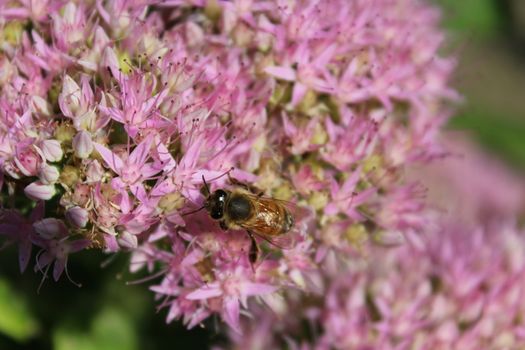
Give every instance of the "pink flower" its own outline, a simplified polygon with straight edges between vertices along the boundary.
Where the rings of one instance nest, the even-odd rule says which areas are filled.
[[[235,330],[240,332],[239,318],[240,308],[240,303],[246,308],[246,301],[248,296],[261,295],[272,293],[276,291],[278,287],[267,284],[247,281],[242,275],[244,271],[240,269],[236,269],[231,276],[227,275],[217,282],[211,283],[192,292],[185,296],[187,300],[202,300],[222,296],[222,314],[225,321]]]
[[[14,159],[15,163],[22,174],[26,176],[33,176],[37,175],[41,165],[43,159],[33,147],[30,140],[26,141],[17,145],[16,150],[16,155]]]
[[[45,140],[41,143],[40,147],[44,156],[48,162],[57,162],[61,160],[63,156],[63,152],[59,141],[55,140]]]
[[[86,35],[86,23],[85,10],[81,3],[78,7],[75,3],[67,3],[63,9],[63,14],[53,13],[52,17],[53,19],[53,28],[55,37],[59,39],[57,46],[62,50],[67,51],[75,47],[75,45],[84,40],[84,36]]]
[[[158,109],[167,97],[169,91],[160,86],[160,93],[152,94],[158,87],[155,81],[148,81],[145,76],[137,72],[132,72],[129,77],[122,74],[118,74],[119,78],[118,80],[121,89],[120,100],[120,106],[111,107],[99,106],[100,110],[106,115],[112,119],[125,125],[130,136],[135,137],[140,128],[145,128],[149,126],[162,121],[162,118],[156,122]]]
[[[321,150],[322,158],[342,171],[346,171],[350,167],[371,154],[377,142],[378,124],[374,121],[368,120],[361,116],[354,115],[351,110],[344,108],[341,117],[342,121],[340,126],[336,124],[329,118],[326,119],[326,131],[330,140]],[[351,135],[347,134],[349,129],[354,131]]]
[[[41,168],[39,172],[39,177],[42,183],[45,184],[50,185],[48,184],[53,184],[57,181],[59,177],[59,173],[57,168],[56,167],[45,164],[41,167]]]
[[[411,335],[429,325],[418,323],[418,309],[430,296],[422,292],[410,307],[389,308],[398,302],[388,291],[400,291],[399,300],[410,300],[397,267],[406,262],[393,257],[391,280],[381,272],[362,270],[364,254],[375,256],[376,245],[407,245],[423,249],[421,231],[436,227],[437,217],[426,205],[422,189],[400,175],[415,162],[426,162],[446,154],[439,133],[451,112],[445,103],[458,98],[448,84],[454,61],[439,54],[442,41],[438,11],[416,0],[232,1],[174,0],[160,3],[138,0],[72,2],[19,0],[0,6],[0,20],[7,31],[0,60],[0,182],[7,201],[23,212],[37,200],[46,202],[48,217],[40,217],[25,234],[43,250],[37,255],[37,268],[46,275],[52,267],[55,280],[65,271],[69,253],[90,247],[110,252],[126,251],[134,256],[131,271],[147,265],[151,277],[163,277],[152,289],[160,298],[159,307],[166,307],[168,322],[179,318],[190,328],[217,314],[238,334],[249,320],[241,314],[257,314],[263,303],[282,316],[288,303],[303,311],[302,299],[307,295],[313,302],[303,309],[310,323],[331,324],[333,335],[322,329],[320,348],[340,343],[342,347],[358,347],[360,339],[378,335],[371,344],[388,349],[390,338],[403,339],[398,348],[409,342]],[[235,190],[239,185],[228,177],[261,189],[286,208],[295,221],[289,231],[267,240],[263,232],[254,232],[255,244],[245,230],[225,230],[201,208],[209,190]],[[459,265],[456,273],[468,296],[482,274],[472,277]],[[458,336],[457,324],[439,321],[435,331],[445,340]],[[291,335],[286,342],[266,347],[308,348],[308,341],[295,344]],[[376,308],[385,322],[367,325],[369,308]],[[423,281],[428,270],[410,260],[419,277]],[[11,214],[0,218],[0,227],[18,222]],[[282,329],[294,329],[290,334],[299,334],[289,316]],[[257,262],[249,261],[256,243],[260,247]],[[338,298],[343,292],[352,297],[348,304]],[[266,331],[275,320],[264,316]],[[281,228],[273,219],[265,224]],[[465,310],[470,320],[476,310]],[[480,295],[471,295],[479,305]],[[385,252],[377,260],[390,258]]]
[[[289,67],[278,66],[266,67],[265,72],[277,78],[289,81],[293,81],[294,85],[292,93],[291,105],[296,106],[304,97],[308,89],[312,89],[324,93],[330,93],[334,90],[330,83],[323,78],[327,71],[328,64],[336,53],[337,45],[331,43],[326,47],[321,47],[316,50],[315,55],[310,46],[305,42],[298,45],[290,56],[290,63],[297,65],[296,69]]]
[[[48,185],[44,184],[38,181],[32,183],[25,187],[24,192],[28,197],[34,200],[48,200],[52,198],[56,193],[54,185]]]
[[[43,202],[39,202],[32,211],[28,219],[24,218],[18,213],[14,211],[3,210],[0,214],[1,216],[0,231],[0,235],[7,237],[8,240],[18,244],[18,256],[20,271],[23,272],[27,267],[31,256],[32,246],[32,240],[36,233],[33,225],[36,221],[41,220],[44,214],[44,206]]]
[[[66,217],[71,224],[79,228],[81,228],[85,227],[89,219],[88,216],[88,212],[84,209],[80,207],[76,206],[75,207],[69,208],[66,213]]]
[[[69,254],[82,250],[89,246],[92,243],[86,239],[68,240],[66,236],[60,236],[49,240],[37,237],[32,240],[34,244],[42,248],[36,260],[35,271],[39,271],[42,272],[45,279],[49,269],[54,262],[52,274],[54,280],[57,281],[65,270],[68,275],[67,265]]]
[[[100,154],[104,160],[105,164],[115,172],[119,177],[113,178],[112,183],[113,188],[119,191],[121,198],[120,204],[124,214],[130,211],[131,205],[127,190],[129,189],[133,195],[140,199],[145,199],[146,193],[142,183],[145,180],[158,173],[161,170],[152,166],[152,163],[146,163],[149,156],[148,153],[153,140],[149,137],[141,142],[129,155],[127,158],[123,159],[101,144],[95,143],[95,148]]]
[[[88,158],[91,153],[92,153],[93,149],[93,143],[91,139],[91,135],[85,131],[80,131],[73,139],[73,147],[76,156],[82,159]]]
[[[331,190],[332,202],[327,205],[324,210],[325,214],[330,215],[334,215],[340,212],[345,214],[349,217],[358,220],[362,218],[362,216],[357,209],[359,206],[373,195],[376,189],[372,187],[360,192],[356,192],[356,187],[359,180],[359,176],[361,175],[361,169],[358,169],[352,173],[344,183],[340,185],[334,180],[332,181]]]
[[[2,16],[11,19],[21,19],[30,18],[36,21],[42,21],[47,20],[48,13],[58,10],[62,3],[56,1],[48,0],[25,0],[20,2],[21,7],[16,7],[14,6],[3,10]]]
[[[61,92],[58,99],[61,110],[64,115],[68,117],[72,118],[79,114],[83,113],[82,107],[83,102],[82,93],[80,86],[67,74],[64,78]]]

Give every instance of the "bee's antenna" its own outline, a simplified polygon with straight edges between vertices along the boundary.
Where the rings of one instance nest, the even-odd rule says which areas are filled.
[[[206,193],[208,197],[211,194],[210,189],[205,179],[204,175],[202,175],[202,179],[207,192],[208,193]]]
[[[184,216],[192,214],[198,212],[206,207],[205,206],[205,205],[195,210],[190,211],[185,213],[179,214],[182,216]]]
[[[228,175],[235,169],[234,167],[230,167],[229,169],[220,175],[217,176],[211,179],[210,181],[214,181],[226,175],[230,176]],[[204,175],[203,177],[203,181],[204,181],[206,185],[206,182],[204,180]]]

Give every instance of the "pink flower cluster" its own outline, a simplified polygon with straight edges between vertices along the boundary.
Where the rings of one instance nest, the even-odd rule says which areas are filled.
[[[18,0],[0,3],[0,163],[2,178],[0,235],[19,246],[21,270],[35,257],[35,269],[58,279],[66,268],[69,254],[85,248],[132,252],[130,271],[145,270],[162,280],[150,288],[168,311],[167,320],[181,319],[189,328],[199,324],[212,314],[219,314],[232,329],[240,331],[240,316],[250,300],[268,304],[278,303],[284,292],[311,293],[322,290],[324,270],[350,271],[371,246],[368,242],[396,246],[425,227],[431,219],[424,210],[425,189],[416,182],[404,180],[405,166],[445,155],[438,141],[439,130],[450,114],[445,102],[458,98],[447,84],[455,62],[437,55],[443,38],[438,28],[439,11],[420,0],[229,1],[203,0],[174,1],[118,0],[79,2]],[[268,196],[291,201],[312,211],[310,216],[297,218],[293,248],[283,250],[263,243],[263,255],[253,267],[248,260],[249,238],[242,232],[224,232],[204,211],[185,215],[203,204],[203,176],[214,189],[230,186],[224,173],[233,167],[230,176],[263,189]],[[33,244],[40,250],[32,255]]]
[[[278,301],[271,304],[271,309],[254,306],[253,314],[258,323],[243,322],[243,334],[231,333],[232,348],[245,349],[270,349],[285,348],[306,350],[345,349],[459,349],[465,350],[488,349],[519,349],[525,347],[525,278],[525,232],[515,220],[525,209],[525,184],[495,161],[481,154],[472,147],[456,140],[447,144],[460,158],[452,158],[419,168],[417,176],[426,178],[431,188],[442,188],[442,194],[449,198],[445,203],[437,196],[431,196],[431,205],[441,212],[433,221],[433,225],[426,228],[408,244],[389,250],[374,248],[365,259],[355,260],[352,268],[343,273],[339,270],[324,270],[323,287],[320,293],[307,295],[291,292],[284,302]],[[459,174],[464,176],[463,181],[456,181]],[[287,317],[293,309],[295,317]],[[498,184],[496,192],[493,184]]]

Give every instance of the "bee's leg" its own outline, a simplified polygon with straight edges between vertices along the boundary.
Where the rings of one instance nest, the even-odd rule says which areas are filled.
[[[250,231],[247,231],[249,238],[250,236],[251,244],[248,257],[253,271],[255,272],[254,264],[256,263],[258,258],[259,252],[259,247],[253,235]]]
[[[244,188],[254,194],[260,197],[264,195],[264,191],[255,186],[246,183],[238,180],[234,178],[228,173],[228,178],[230,183],[233,185],[239,186]]]
[[[219,225],[222,230],[227,231],[229,229],[227,225],[224,220],[220,220],[222,221],[219,221]]]

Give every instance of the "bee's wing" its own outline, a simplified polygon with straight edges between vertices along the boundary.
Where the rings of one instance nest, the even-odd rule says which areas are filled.
[[[289,201],[281,200],[270,197],[261,197],[253,195],[249,195],[251,199],[257,202],[259,211],[266,211],[268,215],[276,215],[273,207],[276,205],[284,207],[293,218],[294,224],[290,230],[291,231],[278,235],[270,235],[266,233],[266,224],[260,225],[260,226],[255,222],[247,225],[243,225],[243,227],[267,242],[281,249],[292,249],[301,239],[301,233],[306,227],[305,223],[314,214],[309,209],[301,207],[294,203]],[[267,220],[271,222],[281,223],[281,220]]]
[[[281,235],[275,236],[271,236],[263,234],[254,230],[253,231],[249,231],[257,237],[262,239],[272,245],[280,249],[291,249],[295,246],[297,237],[290,235],[289,233]]]
[[[272,199],[284,206],[293,217],[296,224],[313,219],[314,212],[310,208],[299,206],[297,203],[289,201],[277,199]],[[299,226],[295,226],[294,228],[299,228]]]

